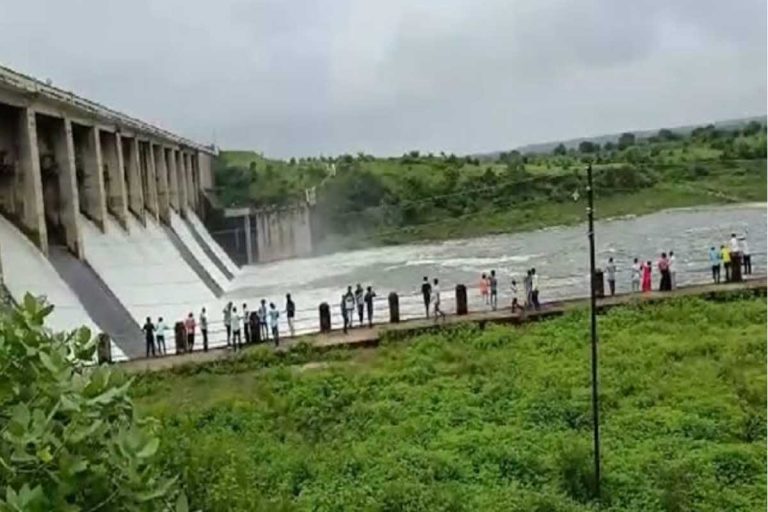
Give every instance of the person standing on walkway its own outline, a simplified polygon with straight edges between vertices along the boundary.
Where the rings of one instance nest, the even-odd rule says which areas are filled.
[[[711,268],[713,282],[716,284],[720,284],[720,279],[721,273],[720,266],[721,256],[720,252],[713,245],[708,252],[708,256]]]
[[[438,315],[444,322],[446,315],[441,309],[441,300],[440,293],[439,282],[437,278],[435,278],[432,285],[431,290],[431,296],[433,304],[434,318],[436,324],[438,320]]]
[[[358,314],[359,326],[362,327],[364,318],[364,291],[360,283],[358,283],[354,294],[355,298],[355,302]]]
[[[427,276],[423,276],[423,282],[421,286],[421,291],[425,308],[426,316],[428,319],[430,316],[430,309],[432,289]]]
[[[294,320],[295,314],[295,304],[292,299],[289,292],[286,296],[286,314],[287,322],[290,334],[291,337],[295,336]]]
[[[613,296],[615,295],[616,275],[616,265],[614,261],[613,257],[610,257],[606,266],[606,270],[607,280],[609,285],[610,295]]]
[[[232,334],[232,302],[229,302],[225,307],[223,311],[223,318],[224,324],[226,331],[226,342],[228,348],[231,344]]]
[[[269,321],[270,327],[276,348],[279,346],[279,312],[276,307],[274,303],[270,303],[269,316]]]
[[[677,270],[676,258],[673,250],[669,252],[668,267],[670,279],[669,286],[670,284],[670,290],[675,289],[677,286],[676,276]]]
[[[662,252],[660,257],[657,263],[657,267],[660,273],[659,291],[669,291],[671,288],[670,284],[669,269],[669,264],[667,256],[665,252]]]
[[[734,254],[732,253],[738,254],[740,251],[740,246],[739,242],[735,233],[732,233],[731,236],[729,243],[729,248],[731,253]]]
[[[481,278],[479,285],[481,297],[483,301],[486,305],[490,304],[489,297],[489,280],[485,273],[482,273]]]
[[[730,283],[731,277],[731,258],[730,251],[724,246],[726,245],[722,245],[720,250],[721,254],[721,259],[723,267],[725,274],[725,281]]]
[[[639,263],[638,258],[634,258],[632,266],[631,284],[631,288],[632,292],[639,292],[640,290],[641,275],[642,265]]]
[[[346,308],[346,293],[343,293],[341,297],[340,304],[340,309],[343,321],[343,332],[346,334],[348,330],[349,321]]]
[[[207,308],[203,307],[199,316],[199,322],[200,330],[203,342],[203,348],[204,352],[208,352],[208,323],[206,309]]]
[[[652,276],[651,278],[652,270],[652,265],[651,261],[647,261],[646,263],[642,265],[642,291],[646,293],[651,292],[652,288]]]
[[[539,293],[539,277],[536,273],[535,268],[531,268],[530,272],[531,278],[531,299],[535,310],[540,310]]]
[[[250,316],[248,308],[246,303],[243,303],[242,307],[243,325],[244,344],[251,344],[252,340],[250,325]]]
[[[512,277],[511,284],[511,303],[512,313],[515,313],[519,307],[518,300],[518,288],[516,280]]]
[[[497,310],[498,298],[498,283],[496,275],[495,270],[491,270],[488,280],[490,291],[490,303],[493,311]]]
[[[165,335],[166,327],[162,317],[158,317],[158,321],[156,327],[156,339],[157,351],[158,355],[167,355],[167,351],[165,341]]]
[[[187,339],[187,346],[189,351],[192,352],[194,349],[195,329],[196,325],[194,317],[191,311],[184,323],[185,330]]]
[[[371,286],[368,286],[364,298],[365,306],[366,304],[368,323],[370,329],[373,324],[372,320],[373,318],[373,314],[374,298],[376,297],[376,293],[373,291]]]
[[[232,346],[236,352],[242,348],[241,328],[242,320],[242,316],[237,312],[237,308],[233,306],[232,311]]]
[[[740,238],[740,249],[742,256],[744,272],[745,275],[752,275],[751,259],[751,255],[747,241],[746,235]]]
[[[269,339],[268,322],[268,312],[266,303],[266,299],[261,299],[261,304],[258,311],[259,323],[260,332],[265,342]]]
[[[346,317],[349,329],[353,328],[353,322],[355,311],[356,304],[355,297],[352,290],[352,286],[348,286],[347,292],[344,296],[344,308],[346,313]]]
[[[525,296],[524,309],[528,309],[528,308],[532,307],[532,280],[531,271],[529,268],[526,273],[526,277],[524,279],[523,283]]]
[[[145,333],[146,351],[146,358],[150,357],[150,351],[153,358],[156,356],[155,342],[154,335],[155,331],[155,327],[152,323],[150,317],[146,317],[146,321],[142,329]]]

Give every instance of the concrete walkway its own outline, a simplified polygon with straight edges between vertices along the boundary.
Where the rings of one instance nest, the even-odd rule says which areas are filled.
[[[523,313],[519,311],[513,314],[509,308],[502,310],[473,312],[463,316],[451,315],[436,324],[433,320],[421,319],[408,320],[397,324],[384,323],[370,328],[351,329],[347,335],[338,330],[323,334],[312,334],[286,339],[281,342],[279,350],[287,350],[303,341],[322,348],[346,347],[348,348],[376,346],[384,335],[390,338],[406,337],[447,326],[470,322],[482,325],[489,323],[517,324],[560,315],[568,311],[590,306],[588,297],[570,300],[543,304],[541,310]],[[675,297],[698,296],[712,297],[719,294],[742,290],[756,294],[766,294],[766,276],[756,276],[742,283],[695,285],[683,287],[670,292],[659,292],[622,294],[598,300],[598,309],[603,310],[626,304],[644,302],[656,302]],[[205,363],[234,356],[232,350],[218,348],[205,352],[201,351],[159,358],[139,359],[118,363],[118,366],[130,371],[150,371],[167,369],[175,366]]]

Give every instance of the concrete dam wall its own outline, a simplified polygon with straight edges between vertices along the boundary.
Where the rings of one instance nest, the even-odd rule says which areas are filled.
[[[55,306],[47,325],[55,331],[70,330],[86,325],[95,333],[103,332],[110,336],[115,360],[144,356],[144,338],[140,327],[148,316],[155,322],[161,317],[169,328],[192,312],[196,318],[205,306],[213,319],[220,315],[220,300],[240,271],[206,231],[196,212],[201,212],[203,192],[213,186],[211,166],[215,148],[204,146],[6,68],[0,67],[0,282],[17,303],[28,293],[45,298]],[[165,333],[169,353],[174,352],[173,331]]]
[[[233,228],[225,231],[219,239],[236,259],[246,264],[262,263],[311,255],[313,248],[310,217],[311,213],[310,207],[303,202],[292,206],[270,209],[240,208],[225,209],[224,215],[230,222]]]

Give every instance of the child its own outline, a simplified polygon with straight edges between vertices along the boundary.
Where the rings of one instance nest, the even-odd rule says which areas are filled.
[[[512,307],[512,311],[514,314],[519,306],[518,301],[518,290],[516,280],[513,278],[511,282]]]
[[[487,305],[490,303],[489,298],[489,282],[487,277],[485,273],[482,273],[480,283],[479,285],[481,296],[485,304]]]

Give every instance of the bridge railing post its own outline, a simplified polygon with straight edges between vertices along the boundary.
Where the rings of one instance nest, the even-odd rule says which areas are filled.
[[[399,298],[396,292],[391,292],[388,296],[390,323],[400,323],[399,302]]]
[[[330,332],[332,327],[331,318],[330,306],[325,301],[319,305],[319,314],[320,332],[323,333]]]
[[[456,301],[456,315],[464,315],[468,314],[467,293],[466,286],[462,284],[458,284],[455,289]]]

